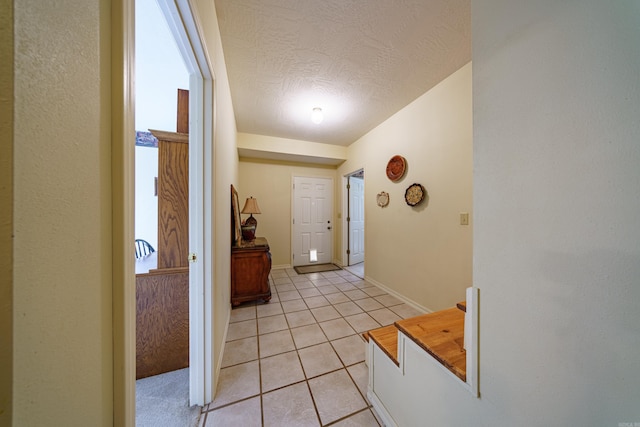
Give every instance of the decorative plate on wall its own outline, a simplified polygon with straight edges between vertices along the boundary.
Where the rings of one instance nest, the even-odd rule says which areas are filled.
[[[387,176],[391,181],[395,182],[399,180],[403,177],[406,170],[406,159],[399,155],[394,155],[389,161],[386,168],[386,172]]]
[[[410,206],[416,206],[421,203],[424,199],[426,195],[426,191],[424,187],[420,184],[414,183],[406,189],[405,195],[405,199],[406,203]]]
[[[389,203],[389,194],[383,191],[378,194],[376,199],[377,201],[377,205],[381,207],[386,207]]]

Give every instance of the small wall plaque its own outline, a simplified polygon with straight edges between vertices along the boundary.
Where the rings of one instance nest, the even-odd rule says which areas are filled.
[[[381,207],[386,207],[389,203],[390,200],[388,192],[383,191],[379,193],[378,193],[376,198],[377,204],[377,205]]]

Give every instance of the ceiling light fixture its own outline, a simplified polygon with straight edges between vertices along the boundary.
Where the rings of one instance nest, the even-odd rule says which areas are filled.
[[[314,109],[313,107],[311,118],[312,122],[316,124],[320,124],[323,120],[323,113],[321,108],[317,107],[315,107]]]

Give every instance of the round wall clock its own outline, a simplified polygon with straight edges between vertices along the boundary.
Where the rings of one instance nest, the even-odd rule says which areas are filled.
[[[406,159],[399,155],[394,155],[389,161],[386,168],[386,172],[387,176],[391,181],[395,182],[399,180],[403,177],[406,170]]]
[[[424,199],[426,195],[426,191],[424,187],[420,184],[414,183],[406,189],[405,195],[405,199],[406,203],[410,206],[416,206],[421,203]]]

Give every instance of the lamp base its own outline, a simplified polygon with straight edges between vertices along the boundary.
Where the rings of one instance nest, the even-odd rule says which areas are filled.
[[[250,217],[245,220],[244,225],[252,225],[256,227],[257,229],[257,222],[256,218],[254,218],[251,214]]]
[[[248,225],[246,224],[241,226],[243,240],[247,241],[251,241],[255,240],[256,236],[255,234],[256,226],[254,225]]]
[[[256,237],[257,221],[251,214],[250,217],[245,220],[241,227],[242,231],[243,239],[246,241],[253,241]]]

